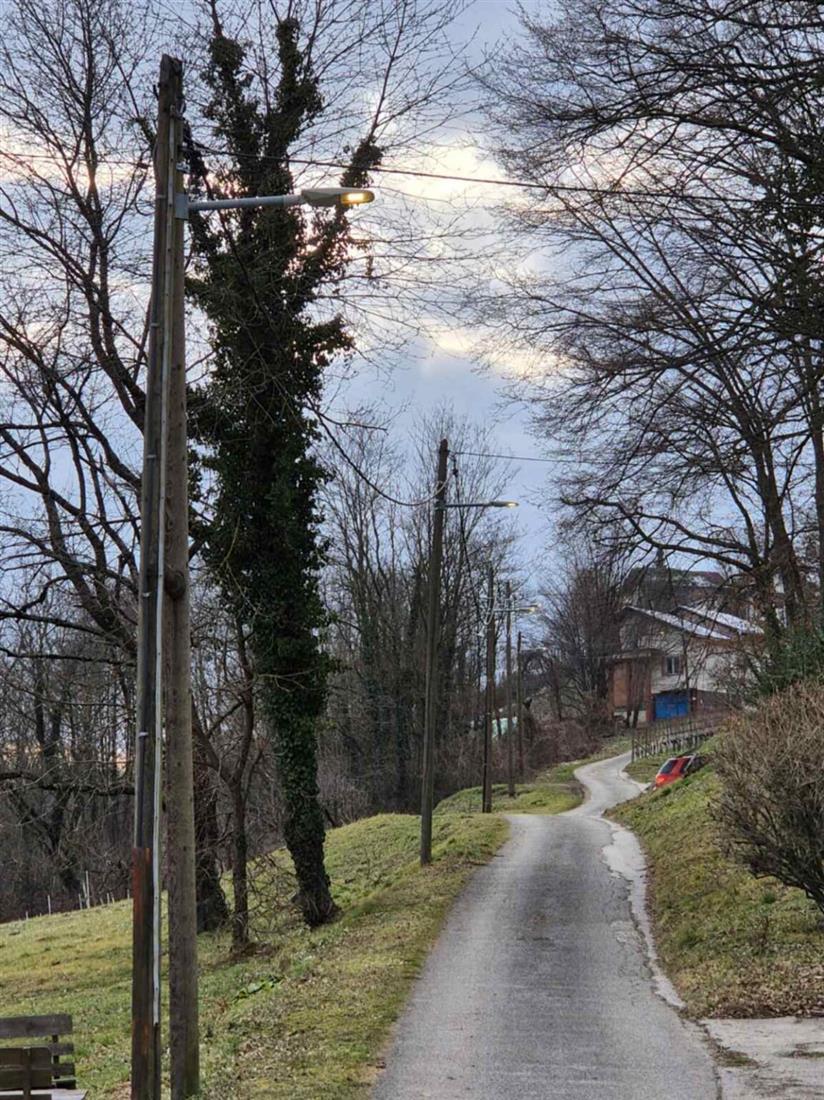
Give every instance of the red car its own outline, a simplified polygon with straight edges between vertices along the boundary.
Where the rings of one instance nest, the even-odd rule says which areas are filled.
[[[657,788],[676,781],[697,770],[701,767],[704,762],[702,758],[696,755],[684,755],[670,758],[660,768],[654,780],[654,786]]]

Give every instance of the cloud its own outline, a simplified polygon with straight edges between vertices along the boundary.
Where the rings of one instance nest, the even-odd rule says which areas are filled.
[[[0,129],[0,185],[21,185],[36,179],[52,185],[65,185],[67,178],[66,162],[46,143],[34,145],[24,134],[7,129]],[[120,153],[109,156],[103,152],[95,175],[98,188],[107,189],[130,180],[138,170],[143,171],[149,166],[136,155],[132,157]],[[86,165],[81,155],[72,153],[73,140],[67,136],[64,148],[74,182],[81,188],[88,187],[89,177]]]
[[[405,195],[426,201],[459,203],[474,207],[496,207],[518,196],[518,190],[499,186],[495,181],[504,181],[504,176],[499,166],[483,154],[464,131],[459,132],[447,141],[425,147],[417,156],[404,158],[404,167],[438,176],[456,177],[449,179],[433,178],[425,176],[401,175],[393,177]]]
[[[447,324],[439,320],[429,319],[422,324],[430,346],[434,352],[488,367],[495,374],[504,379],[527,379],[543,375],[557,366],[556,361],[544,352],[513,341],[508,342],[489,334],[462,324]]]

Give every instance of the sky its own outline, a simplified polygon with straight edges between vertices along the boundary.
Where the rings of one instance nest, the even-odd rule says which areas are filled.
[[[516,522],[522,533],[520,548],[524,574],[533,573],[533,563],[545,554],[550,516],[546,507],[537,507],[551,466],[542,461],[537,443],[530,435],[527,411],[504,400],[506,361],[485,370],[469,350],[475,333],[457,323],[432,325],[399,355],[391,371],[379,372],[367,366],[334,397],[348,408],[378,404],[384,409],[394,443],[411,451],[416,423],[422,416],[446,405],[475,422],[491,427],[490,450],[527,459],[514,464],[504,495],[519,502]],[[452,40],[456,47],[465,46],[466,61],[477,62],[500,45],[502,39],[519,33],[515,5],[507,0],[473,0],[452,26]],[[474,136],[473,127],[482,133],[483,119],[470,117],[465,122],[466,133],[450,129],[438,141],[439,148],[415,165],[436,172],[498,177],[500,171],[490,158],[480,158],[457,145]],[[513,196],[512,190],[405,178],[402,185],[407,194],[416,195],[420,203],[439,203],[445,198],[488,206]],[[178,0],[169,4],[170,28],[193,17],[191,0]],[[381,202],[381,182],[385,183],[384,201],[391,201],[389,183],[398,183],[397,177],[375,177],[376,201]],[[550,0],[528,0],[526,8],[547,7]],[[437,443],[433,439],[433,470]]]
[[[482,367],[465,346],[471,342],[471,335],[446,327],[416,341],[387,378],[367,369],[349,385],[347,398],[353,406],[378,400],[390,409],[401,410],[392,423],[393,437],[401,443],[410,438],[416,417],[446,404],[477,422],[483,422],[492,429],[492,451],[526,458],[514,464],[505,496],[520,502],[516,520],[522,535],[519,548],[525,570],[540,584],[538,558],[544,558],[551,535],[551,515],[544,501],[539,508],[552,467],[543,460],[540,448],[529,432],[528,411],[506,399],[504,372]],[[518,35],[518,21],[514,5],[500,0],[475,0],[454,24],[454,42],[471,42],[468,52],[470,60],[480,60],[489,48],[498,45],[503,37]],[[449,148],[433,155],[427,170],[463,173],[473,168],[472,159],[450,153]],[[477,195],[496,200],[495,188],[460,187],[455,194],[460,199],[462,191],[470,201]],[[424,197],[429,191],[437,194],[438,182],[416,181],[414,189]],[[486,160],[481,165],[484,175],[500,173]],[[380,202],[380,177],[376,177],[375,192]],[[535,0],[524,7],[537,8]]]

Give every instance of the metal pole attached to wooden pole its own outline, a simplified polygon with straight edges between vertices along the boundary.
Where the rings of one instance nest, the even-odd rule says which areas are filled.
[[[424,725],[420,859],[422,865],[430,864],[432,856],[432,827],[434,792],[435,729],[437,721],[438,683],[438,656],[440,625],[440,599],[443,546],[448,449],[448,439],[442,439],[438,451],[435,497],[433,511],[432,540],[429,565],[426,673]]]
[[[512,798],[516,796],[515,779],[514,750],[513,707],[512,676],[512,639],[511,635],[512,597],[511,583],[507,580],[506,587],[506,696],[507,718],[507,751],[508,773],[508,795]]]
[[[524,742],[524,715],[523,682],[522,635],[520,630],[517,635],[516,664],[516,703],[518,750],[518,770],[519,780],[523,783],[525,775]]]
[[[496,644],[494,610],[494,571],[491,562],[488,568],[488,607],[486,627],[487,650],[486,655],[486,694],[483,766],[482,799],[482,812],[489,814],[492,810],[492,782],[491,771],[492,735],[495,695],[495,650]]]

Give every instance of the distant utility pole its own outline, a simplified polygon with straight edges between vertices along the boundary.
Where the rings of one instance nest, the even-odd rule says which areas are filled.
[[[506,682],[507,730],[508,796],[513,799],[516,794],[515,781],[514,754],[513,705],[512,680],[512,633],[511,629],[512,607],[512,596],[511,583],[507,580],[506,585]]]
[[[137,733],[135,752],[135,818],[132,865],[133,923],[132,1042],[131,1100],[159,1100],[161,1073],[160,981],[161,934],[160,817],[165,671],[169,828],[171,1077],[173,1100],[198,1094],[196,923],[191,725],[190,652],[183,267],[183,225],[176,200],[183,190],[179,165],[182,142],[182,65],[176,58],[162,57],[158,90],[158,121],[154,156],[156,188],[148,366],[147,370],[141,510],[140,595],[138,614]]]
[[[516,699],[517,721],[518,753],[518,775],[521,782],[523,782],[525,774],[524,743],[524,731],[523,727],[524,719],[523,684],[522,643],[522,635],[520,630],[517,635],[516,666]]]
[[[492,813],[492,780],[491,773],[492,733],[495,698],[495,652],[496,648],[494,572],[491,562],[488,567],[488,613],[486,625],[486,640],[487,644],[486,661],[486,697],[484,737],[482,801],[482,813]]]
[[[429,561],[427,638],[422,783],[420,859],[422,866],[432,862],[432,827],[434,792],[435,729],[437,720],[438,688],[438,656],[440,625],[440,601],[448,453],[448,442],[445,438],[440,441],[438,453],[432,526],[432,538]]]

